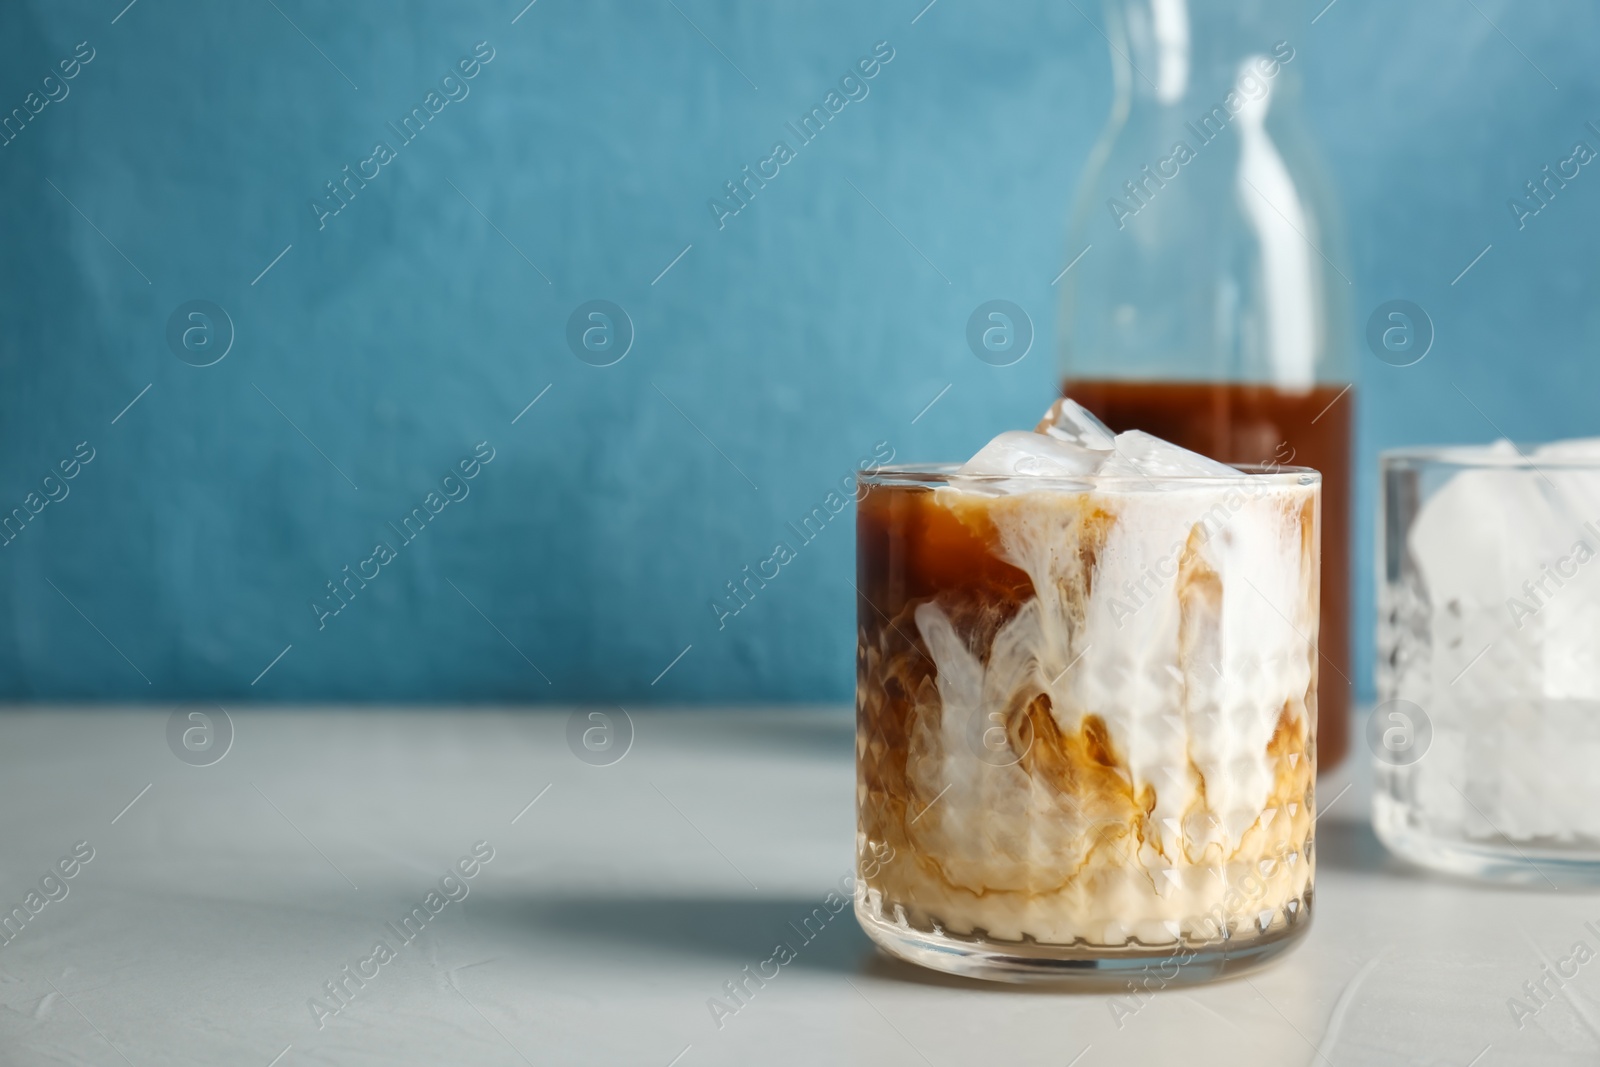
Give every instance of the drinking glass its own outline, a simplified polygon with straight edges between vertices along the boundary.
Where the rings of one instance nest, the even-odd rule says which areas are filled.
[[[1600,457],[1533,454],[1503,443],[1489,448],[1421,448],[1385,452],[1380,458],[1377,705],[1365,731],[1375,766],[1373,818],[1376,834],[1393,851],[1424,865],[1464,875],[1551,885],[1562,875],[1591,882],[1600,874],[1600,651]]]
[[[1009,981],[1136,978],[1143,989],[1210,978],[1254,966],[1283,951],[1307,932],[1312,902],[1321,480],[1314,470],[1281,468],[1221,476],[974,477],[937,465],[885,468],[858,476],[857,917],[872,940],[892,955],[946,972]]]

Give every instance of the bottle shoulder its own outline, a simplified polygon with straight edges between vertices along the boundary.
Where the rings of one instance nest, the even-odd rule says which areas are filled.
[[[1292,114],[1273,122],[1230,117],[1141,124],[1131,113],[1082,178],[1069,228],[1068,259],[1088,247],[1082,266],[1063,280],[1062,358],[1090,375],[1136,372],[1303,383],[1346,380],[1350,372],[1347,319],[1351,282],[1337,203],[1313,146]]]

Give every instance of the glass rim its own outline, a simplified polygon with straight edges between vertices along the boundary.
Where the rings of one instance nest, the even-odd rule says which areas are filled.
[[[1533,457],[1529,447],[1513,443],[1514,453],[1492,453],[1487,450],[1492,446],[1479,444],[1408,446],[1381,450],[1378,457],[1380,469],[1423,464],[1455,467],[1465,469],[1500,469],[1537,471],[1541,469],[1600,470],[1600,451],[1591,456],[1553,456]]]
[[[1079,492],[1103,486],[1141,486],[1148,482],[1201,486],[1321,485],[1323,474],[1311,467],[1267,464],[1236,464],[1238,473],[1230,475],[1175,475],[1147,476],[1140,474],[1031,475],[1027,474],[959,474],[961,463],[898,463],[856,470],[858,485],[949,485],[958,483],[976,485],[1012,484],[1020,480],[1041,489],[1068,488]]]

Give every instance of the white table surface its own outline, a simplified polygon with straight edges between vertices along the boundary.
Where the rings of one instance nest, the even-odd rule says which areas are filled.
[[[1032,991],[944,978],[878,957],[846,910],[719,1030],[706,1004],[746,965],[757,965],[851,867],[853,820],[852,721],[842,709],[635,712],[635,743],[621,762],[597,768],[578,761],[566,745],[568,711],[234,710],[235,742],[214,766],[186,766],[167,747],[168,709],[14,709],[0,716],[0,901],[17,901],[79,840],[95,855],[0,953],[0,1064],[188,1065],[439,1064],[762,1064],[1254,1065],[1600,1064],[1600,961],[1588,963],[1520,1030],[1506,1002],[1583,941],[1600,950],[1600,893],[1477,886],[1417,871],[1388,856],[1369,831],[1361,775],[1318,823],[1315,923],[1304,944],[1253,978],[1159,993],[1119,1026],[1107,995]],[[495,849],[460,903],[449,903],[407,947],[388,930],[480,839]],[[308,1003],[342,967],[369,955],[380,937],[399,950],[320,1030]],[[1351,779],[1323,779],[1323,804]]]

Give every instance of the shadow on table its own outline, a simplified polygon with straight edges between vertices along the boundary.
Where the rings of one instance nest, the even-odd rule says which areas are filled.
[[[795,896],[766,899],[698,897],[616,897],[505,899],[481,899],[473,915],[473,923],[495,923],[567,938],[577,938],[629,948],[691,956],[726,963],[735,972],[747,964],[753,967],[773,956],[778,943],[789,945],[795,956],[784,968],[856,974],[875,950],[855,920],[851,906],[833,915],[819,896],[812,898]]]
[[[851,906],[831,913],[821,896],[786,896],[757,899],[737,896],[495,897],[474,894],[473,922],[559,939],[580,940],[605,955],[607,946],[618,953],[672,954],[725,965],[732,977],[747,965],[754,969],[774,956],[781,943],[795,954],[783,969],[872,977],[921,985],[1007,993],[1032,992],[1060,996],[1065,990],[1057,986],[1014,986],[963,979],[909,965],[878,952],[856,922]],[[1426,871],[1389,854],[1366,822],[1326,822],[1317,827],[1318,870],[1374,875],[1411,881],[1458,882]],[[1458,883],[1490,891],[1517,891],[1511,887]]]
[[[1370,824],[1366,821],[1336,822],[1318,822],[1315,838],[1318,874],[1334,872],[1382,877],[1419,885],[1425,883],[1490,894],[1555,892],[1563,889],[1586,888],[1580,884],[1564,885],[1559,871],[1548,872],[1551,880],[1514,883],[1474,878],[1433,870],[1411,862],[1390,852],[1376,836]]]
[[[819,757],[828,760],[848,760],[853,757],[855,742],[855,720],[853,714],[834,706],[772,712],[759,711],[739,716],[712,716],[685,715],[669,710],[634,712],[636,724],[641,737],[654,731],[659,722],[670,719],[675,740],[719,748],[763,748],[782,752],[789,756]]]
[[[830,916],[820,899],[792,897],[763,900],[700,897],[668,898],[617,897],[613,898],[553,898],[518,901],[482,899],[472,917],[475,924],[496,923],[558,937],[582,939],[592,946],[609,944],[618,949],[682,955],[727,966],[731,979],[748,964],[752,970],[773,957],[780,942],[795,952],[783,969],[875,978],[927,986],[1011,995],[1035,993],[1060,997],[1065,991],[1100,995],[1102,989],[1025,986],[979,981],[932,971],[897,960],[878,951],[859,926],[850,907]],[[818,910],[829,919],[821,926]]]
[[[1361,874],[1379,874],[1403,877],[1421,877],[1420,870],[1406,863],[1388,851],[1378,839],[1367,821],[1347,821],[1319,820],[1315,829],[1316,864],[1319,872],[1328,870]]]

